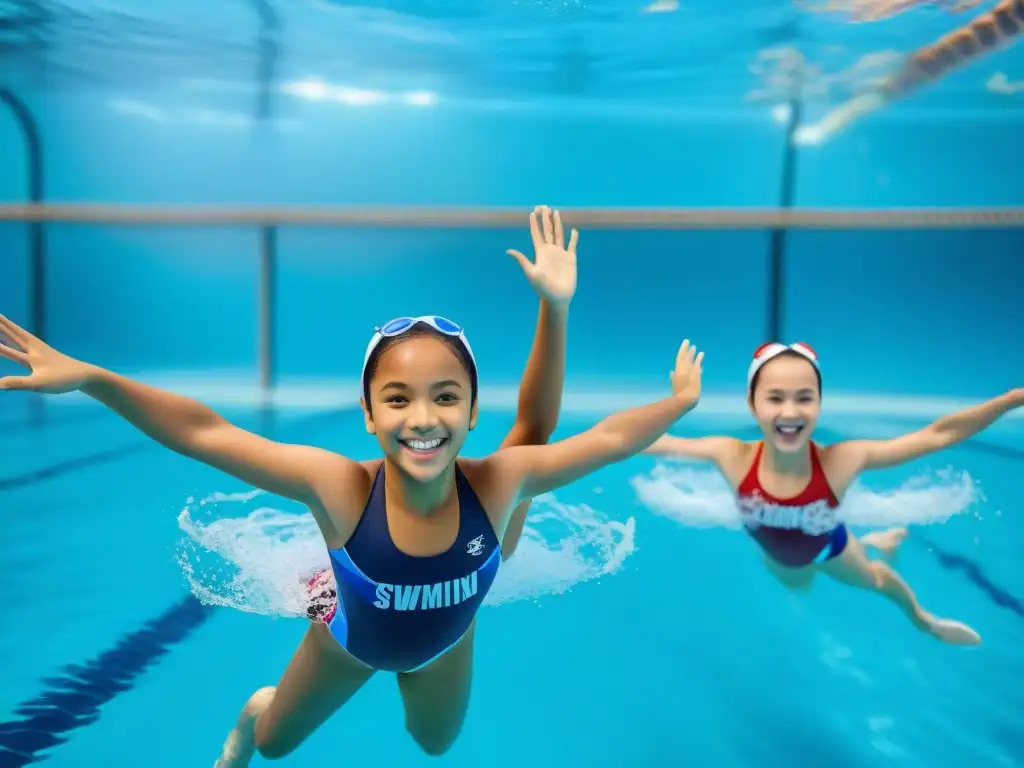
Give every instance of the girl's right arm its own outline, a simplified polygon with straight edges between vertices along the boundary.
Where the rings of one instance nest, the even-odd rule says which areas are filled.
[[[230,423],[208,407],[194,400],[152,387],[63,355],[0,314],[0,355],[30,370],[30,375],[0,377],[0,390],[16,390],[55,394],[80,391],[110,408],[151,438],[180,454],[196,459],[261,489],[307,504],[319,516],[318,478],[329,478],[335,487],[350,479],[355,482],[361,469],[358,464],[336,454],[312,447],[278,443],[246,431]]]
[[[679,419],[695,407],[699,399],[702,353],[696,354],[687,340],[680,349],[672,376],[673,394],[654,403],[625,410],[608,416],[586,431],[552,444],[510,447],[493,455],[485,462],[494,472],[494,486],[502,490],[497,494],[503,507],[510,511],[524,501],[565,486],[602,468],[629,458],[643,451]],[[510,496],[512,505],[506,504]]]
[[[195,400],[156,388],[103,369],[93,367],[78,389],[111,409],[148,436],[177,453],[202,462],[263,490],[313,506],[318,499],[317,478],[338,478],[350,463],[354,470],[358,465],[334,453],[310,446],[279,443],[247,431],[229,422],[210,408]]]
[[[734,438],[722,436],[713,436],[698,438],[684,438],[668,435],[663,435],[643,453],[650,455],[693,458],[713,461],[717,463],[723,458],[739,451],[743,445],[742,441]]]
[[[649,455],[690,458],[710,461],[731,481],[736,482],[745,472],[747,460],[747,444],[739,439],[725,436],[711,436],[700,438],[684,438],[663,434],[653,445],[644,452]]]

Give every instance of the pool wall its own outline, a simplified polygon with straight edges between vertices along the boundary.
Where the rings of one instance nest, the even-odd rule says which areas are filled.
[[[525,212],[535,203],[569,206],[775,207],[779,201],[785,132],[768,111],[754,117],[644,110],[504,110],[464,106],[347,108],[341,105],[283,100],[273,120],[255,125],[238,112],[156,95],[145,103],[64,94],[44,99],[22,94],[38,119],[46,152],[46,199],[53,201],[198,204],[237,203],[523,206],[524,227],[510,230],[330,230],[283,228],[279,236],[277,351],[279,377],[354,378],[371,326],[397,314],[431,312],[453,315],[469,329],[488,381],[503,383],[517,379],[528,349],[535,309],[533,296],[505,248],[528,249]],[[780,311],[784,336],[811,342],[825,359],[828,388],[842,392],[979,396],[1024,382],[1024,358],[1014,352],[1024,317],[1024,236],[1018,229],[941,231],[790,232],[785,239],[784,288]],[[71,354],[126,371],[174,371],[256,377],[258,232],[247,228],[143,228],[49,224],[46,289],[48,339]],[[570,382],[661,385],[684,335],[707,350],[706,382],[709,392],[740,388],[749,353],[768,333],[769,231],[585,231],[580,242],[580,292],[575,304],[570,354]],[[796,154],[795,205],[847,207],[1015,205],[1024,197],[1024,175],[993,171],[1019,165],[1016,124],[964,117],[936,128],[881,114],[824,146],[801,148]],[[27,225],[0,224],[0,312],[26,323],[29,311]],[[11,116],[0,110],[0,202],[23,201],[27,170],[22,139]]]

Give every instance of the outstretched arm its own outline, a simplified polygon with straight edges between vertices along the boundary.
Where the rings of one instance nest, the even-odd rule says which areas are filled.
[[[999,397],[941,418],[920,430],[887,440],[856,440],[838,444],[834,448],[845,468],[852,476],[864,470],[889,467],[907,462],[953,445],[971,437],[985,429],[1010,410],[1024,405],[1024,389],[1015,389]]]
[[[64,355],[0,315],[0,355],[30,369],[30,375],[0,378],[0,389],[59,394],[78,390],[109,407],[150,437],[172,450],[211,465],[259,488],[309,504],[315,501],[314,478],[337,476],[345,469],[338,464],[358,466],[335,454],[310,447],[276,443],[236,427],[200,402],[152,387]]]
[[[742,441],[735,438],[723,436],[713,436],[698,438],[683,438],[670,435],[662,435],[648,448],[643,453],[650,455],[667,456],[676,456],[707,460],[720,463],[722,458],[741,449],[743,445]]]
[[[680,351],[673,379],[674,394],[660,401],[619,412],[604,419],[589,430],[553,444],[515,447],[500,452],[493,457],[499,474],[516,489],[515,504],[571,483],[606,466],[619,462],[639,453],[649,446],[680,418],[695,407],[700,394],[700,369],[702,354],[696,356],[686,341]]]
[[[743,441],[729,436],[711,436],[699,438],[683,438],[664,434],[648,449],[643,452],[650,455],[673,456],[705,460],[713,463],[720,472],[733,483],[739,483],[745,471],[747,444]]]
[[[695,406],[695,399],[683,395],[673,395],[658,402],[620,412],[603,420],[589,430],[558,442],[547,445],[514,447],[505,451],[505,461],[510,471],[518,481],[518,500],[523,501],[567,485],[604,467],[622,461],[639,453]]]
[[[200,402],[144,384],[106,370],[93,368],[79,390],[108,407],[148,436],[177,453],[203,462],[258,488],[308,504],[313,504],[316,498],[315,478],[329,476],[339,470],[335,465],[346,460],[336,454],[309,446],[286,444],[273,441],[237,427]]]

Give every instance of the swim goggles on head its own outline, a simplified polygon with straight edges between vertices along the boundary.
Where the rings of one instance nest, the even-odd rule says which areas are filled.
[[[402,317],[396,318],[377,328],[367,347],[362,368],[361,381],[365,378],[367,364],[374,349],[380,344],[383,339],[402,335],[419,323],[425,323],[435,330],[445,335],[459,339],[466,350],[475,369],[476,360],[463,328],[458,324],[446,318],[435,315],[428,315],[416,317]]]
[[[776,342],[769,342],[762,345],[755,350],[753,358],[748,369],[748,390],[758,370],[765,364],[784,352],[795,352],[809,361],[815,368],[820,370],[817,354],[811,346],[803,342],[798,342],[788,345]]]

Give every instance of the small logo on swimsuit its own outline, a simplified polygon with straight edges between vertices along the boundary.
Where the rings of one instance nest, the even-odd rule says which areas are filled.
[[[471,555],[478,556],[484,552],[484,541],[483,543],[484,536],[480,535],[469,542],[467,546],[467,553]]]

